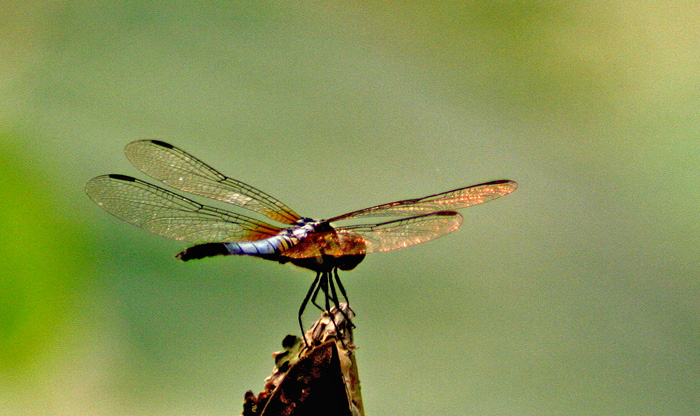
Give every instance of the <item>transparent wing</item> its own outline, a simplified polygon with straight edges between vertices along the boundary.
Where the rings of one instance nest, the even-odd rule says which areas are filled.
[[[144,140],[130,143],[125,150],[126,155],[133,165],[146,174],[176,189],[239,206],[262,214],[276,221],[287,224],[293,224],[300,219],[299,215],[277,199],[255,188],[237,180],[227,177],[195,157],[165,142],[152,140]]]
[[[333,222],[348,219],[383,216],[413,216],[435,212],[456,210],[487,202],[504,196],[514,191],[517,187],[517,183],[509,180],[498,180],[453,190],[416,199],[411,199],[393,202],[363,209],[345,214],[329,219],[328,222]]]
[[[278,233],[281,229],[246,216],[203,205],[184,197],[137,179],[123,175],[105,175],[92,178],[86,185],[86,192],[91,199],[104,210],[118,218],[152,233],[175,240],[193,243],[237,241],[251,241],[269,237]]]
[[[353,225],[335,229],[340,233],[351,233],[359,236],[363,239],[366,246],[366,253],[379,252],[384,252],[407,247],[436,239],[458,229],[462,222],[462,217],[459,213],[452,211],[440,211],[403,219],[394,220],[376,224],[362,225]]]
[[[356,225],[340,227],[327,231],[309,234],[297,244],[284,251],[283,255],[288,258],[299,259],[328,255],[336,257],[354,255],[364,255],[369,253],[389,251],[414,245],[429,241],[445,235],[458,229],[462,222],[462,218],[459,213],[451,211],[441,211],[403,219],[389,221],[376,224]]]

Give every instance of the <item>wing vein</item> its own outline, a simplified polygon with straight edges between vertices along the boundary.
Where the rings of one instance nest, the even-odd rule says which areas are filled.
[[[195,243],[229,241],[251,241],[275,235],[282,229],[250,217],[221,209],[200,204],[192,200],[146,182],[124,175],[104,175],[92,179],[86,183],[86,192],[100,207],[114,216],[152,233],[168,238]]]
[[[248,209],[266,216],[274,220],[287,224],[294,224],[301,217],[280,201],[260,190],[235,179],[229,178],[197,158],[178,148],[164,142],[151,140],[143,140],[130,143],[125,150],[127,157],[134,166],[146,174],[174,188],[190,193],[202,196]]]
[[[329,219],[329,222],[359,218],[389,216],[405,217],[442,211],[451,211],[484,203],[504,196],[514,191],[517,187],[517,183],[509,180],[499,180],[457,189],[420,198],[403,200],[379,205],[355,211]]]

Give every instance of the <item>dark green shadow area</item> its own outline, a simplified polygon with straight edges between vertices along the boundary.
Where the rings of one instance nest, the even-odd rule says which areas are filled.
[[[59,190],[51,187],[55,184],[42,177],[48,173],[35,171],[30,167],[34,164],[17,148],[6,144],[0,154],[0,176],[2,180],[0,191],[0,250],[2,257],[0,264],[0,341],[0,371],[11,373],[20,369],[26,370],[35,366],[44,355],[51,353],[51,346],[60,340],[72,313],[72,304],[83,287],[88,275],[87,270],[85,235],[77,221],[78,213],[72,213],[55,197]],[[0,143],[21,143],[20,139],[0,132]]]

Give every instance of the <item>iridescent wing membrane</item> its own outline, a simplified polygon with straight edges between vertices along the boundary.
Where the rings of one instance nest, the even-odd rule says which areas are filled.
[[[173,239],[192,243],[252,241],[274,236],[284,229],[244,215],[204,205],[172,192],[125,175],[105,175],[91,179],[86,186],[86,193],[103,209],[121,219],[155,234]],[[399,217],[393,220],[371,224],[346,226],[308,236],[311,241],[323,241],[327,233],[335,233],[341,236],[360,236],[366,246],[366,253],[394,250],[432,240],[455,230],[461,225],[462,217],[455,210],[486,202],[508,194],[516,189],[517,185],[514,181],[501,180],[462,188],[422,198],[399,201],[363,209],[329,219],[326,223],[368,217]],[[302,218],[283,203],[269,195],[242,182],[227,177],[193,156],[169,144],[159,141],[144,140],[131,143],[126,147],[127,158],[142,172],[174,188],[248,209],[289,226],[294,225]],[[302,250],[291,250],[289,254],[296,258],[317,256],[316,250]]]
[[[457,189],[417,199],[412,199],[393,202],[363,209],[329,219],[328,222],[333,222],[368,217],[408,217],[376,224],[338,227],[337,231],[348,231],[359,235],[365,240],[367,247],[367,253],[382,251],[388,251],[426,242],[445,235],[458,229],[462,222],[462,216],[454,210],[468,207],[490,201],[513,192],[518,187],[515,182],[507,180],[499,180]]]
[[[144,173],[174,188],[193,194],[202,196],[245,208],[264,215],[276,221],[286,224],[295,224],[301,217],[280,201],[265,193],[240,181],[227,177],[198,159],[173,146],[161,141],[142,140],[130,143],[125,150],[127,157],[134,166]]]
[[[171,239],[193,243],[208,241],[252,241],[276,235],[282,229],[247,216],[200,204],[187,198],[140,180],[124,175],[101,175],[92,179],[86,184],[86,192],[99,206],[112,215],[152,233]]]
[[[414,216],[441,211],[452,211],[484,203],[511,193],[518,187],[514,181],[506,180],[499,180],[470,186],[415,199],[408,199],[379,205],[355,211],[332,218],[327,221],[332,222],[348,219],[383,216]]]

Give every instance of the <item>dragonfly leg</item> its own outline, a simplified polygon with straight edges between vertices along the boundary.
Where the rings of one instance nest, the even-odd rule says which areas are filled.
[[[346,321],[350,325],[354,328],[355,326],[352,322],[348,315],[342,309],[340,306],[340,299],[338,298],[334,283],[332,278],[329,278],[329,283],[331,295],[331,300],[333,301],[334,305]],[[344,297],[349,310],[352,311],[351,309],[344,289],[340,283],[337,272],[337,269],[334,269],[336,279],[339,285],[339,288]],[[336,327],[337,330],[337,324]]]
[[[340,310],[340,306],[339,303],[340,299],[338,298],[334,282],[333,281],[332,277],[329,277],[329,287],[330,291],[329,292],[330,296],[330,300],[331,300],[334,306]]]
[[[324,295],[324,304],[325,308],[324,311],[329,311],[330,309],[329,294],[329,289],[328,289],[330,277],[329,279],[329,273],[327,272],[323,274],[321,282],[320,281],[321,285]]]
[[[298,315],[298,319],[305,345],[308,346],[304,332],[304,328],[302,318],[303,313],[313,293],[314,293],[314,299],[318,291],[318,283],[321,276],[321,272],[317,272],[317,274],[302,303],[299,310]],[[315,305],[315,301],[311,301],[314,303]]]
[[[318,284],[312,297],[311,296],[311,301],[321,312],[328,310],[328,304],[327,300],[328,294],[328,288],[327,286],[328,276],[326,272],[320,272],[321,276]],[[326,296],[325,303],[325,309],[317,303],[317,298],[320,291],[323,291],[325,298]]]
[[[328,305],[328,298],[330,298],[336,308],[342,315],[347,322],[350,322],[347,316],[344,312],[340,307],[334,283],[329,271],[328,285],[330,289],[330,296],[326,297],[326,302]],[[335,330],[339,335],[338,340],[339,338],[341,342],[345,348],[345,346],[342,335],[340,337],[340,329],[335,321],[335,315],[330,312],[330,309],[327,308],[329,317],[334,326]]]
[[[336,331],[339,331],[339,327],[330,311],[332,303],[342,315],[347,322],[354,327],[354,325],[346,313],[342,309],[340,305],[340,299],[337,293],[334,280],[334,276],[331,270],[326,272],[318,272],[304,299],[299,311],[299,323],[303,335],[304,329],[302,319],[302,315],[309,301],[321,311],[327,312]],[[335,278],[338,282],[342,294],[347,304],[347,296],[337,274],[337,270],[335,270]],[[320,292],[324,295],[323,306],[319,305],[318,298]],[[305,337],[304,337],[305,346],[309,347]]]
[[[334,277],[340,291],[344,298],[349,310],[354,312],[350,306],[350,303],[345,290],[344,286],[343,286],[338,274],[338,270],[336,267],[334,270]]]

